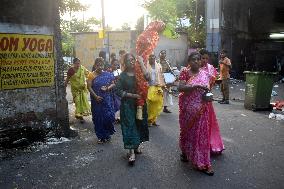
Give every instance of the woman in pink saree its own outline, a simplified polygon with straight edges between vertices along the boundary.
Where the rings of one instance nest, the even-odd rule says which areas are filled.
[[[210,86],[210,82],[212,78],[212,75],[202,69],[199,69],[200,65],[200,54],[193,52],[188,58],[188,66],[181,71],[180,76],[180,83],[178,88],[180,92],[179,99],[179,112],[180,134],[180,147],[182,152],[181,157],[181,161],[186,161],[191,160],[194,167],[210,176],[214,175],[210,160],[211,140],[211,124],[210,124],[212,117],[209,115],[212,113],[209,109],[211,102],[204,100],[203,95],[209,90]]]
[[[211,153],[220,154],[221,154],[224,149],[225,149],[223,143],[220,133],[218,121],[217,122],[216,116],[212,102],[209,102],[209,107],[208,105],[209,113],[209,124],[211,129],[210,144],[211,149]],[[210,90],[211,90],[214,84],[218,73],[214,66],[208,63],[209,61],[209,53],[207,50],[203,49],[202,48],[199,52],[201,56],[201,65],[200,70],[202,70],[208,73],[211,77],[210,82],[210,87],[209,85]]]

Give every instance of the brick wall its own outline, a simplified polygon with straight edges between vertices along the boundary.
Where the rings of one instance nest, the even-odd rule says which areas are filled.
[[[54,61],[52,75],[54,82],[47,86],[38,86],[16,87],[13,89],[4,89],[1,84],[0,92],[0,146],[8,146],[12,143],[16,144],[19,141],[31,141],[35,139],[42,139],[48,134],[60,136],[69,136],[68,105],[65,98],[66,94],[64,86],[63,61],[61,51],[61,38],[59,25],[60,23],[58,8],[59,0],[43,0],[39,1],[29,0],[1,0],[0,13],[0,33],[2,33],[2,37],[6,35],[36,35],[43,36],[47,35],[53,37],[53,57]],[[4,67],[5,58],[0,58],[0,70]],[[13,62],[13,58],[8,60]],[[2,76],[1,83],[4,81]]]

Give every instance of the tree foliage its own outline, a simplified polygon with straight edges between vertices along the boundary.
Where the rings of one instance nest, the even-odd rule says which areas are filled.
[[[59,10],[61,15],[65,15],[63,14],[68,13],[70,16],[71,18],[72,14],[72,13],[82,11],[86,11],[88,8],[88,6],[81,4],[79,0],[60,0],[60,5]]]
[[[73,32],[88,32],[93,31],[93,26],[98,25],[102,23],[94,17],[92,17],[86,20],[79,19],[72,16],[72,14],[77,12],[84,11],[88,9],[88,6],[84,5],[79,2],[79,0],[60,0],[61,25],[62,43],[62,51],[64,56],[72,56],[73,54],[74,42],[74,37],[70,34]],[[63,19],[63,15],[65,14],[68,13],[70,18],[70,20],[65,20]]]
[[[63,31],[76,32],[88,32],[93,31],[93,26],[98,25],[101,23],[100,21],[93,17],[86,20],[78,19],[76,18],[72,18],[71,20],[62,20],[61,23],[61,28]]]
[[[142,17],[138,18],[136,23],[135,28],[138,32],[140,32],[144,30],[144,16],[140,16]]]
[[[131,30],[131,26],[127,23],[123,23],[121,27],[121,30],[127,31]]]
[[[204,17],[205,13],[204,8],[204,0],[149,0],[145,0],[143,5],[150,14],[151,18],[164,21],[165,23],[169,23],[175,26],[176,30],[188,33],[188,39],[191,46],[195,46],[204,47],[205,43],[205,21]]]

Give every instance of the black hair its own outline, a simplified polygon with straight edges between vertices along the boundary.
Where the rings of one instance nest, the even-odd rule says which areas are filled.
[[[112,58],[116,56],[116,53],[111,53],[110,57]]]
[[[163,54],[161,53],[164,52],[166,53],[166,50],[161,50],[159,54]]]
[[[119,50],[119,55],[122,55],[126,53],[126,51],[124,50]]]
[[[78,61],[80,61],[80,59],[76,57],[73,59],[73,64],[74,64]]]
[[[116,61],[118,61],[118,59],[112,59],[111,61],[111,65]]]
[[[106,57],[106,52],[104,51],[100,51],[99,53],[99,57],[102,57],[105,61]]]
[[[126,53],[123,57],[123,61],[124,65],[126,65],[127,59],[127,57],[131,56],[132,57],[135,59],[135,56],[134,55],[130,53]]]
[[[202,49],[199,51],[200,55],[205,55],[205,54],[209,55],[210,54],[206,49]]]
[[[97,64],[101,62],[104,63],[104,59],[101,57],[97,57],[94,62],[94,64],[92,68],[92,71],[96,71],[95,70],[96,63]]]
[[[223,53],[227,54],[227,50],[223,49],[222,48],[221,53]]]
[[[94,66],[95,65],[101,62],[104,63],[104,59],[101,57],[97,57],[95,60]]]
[[[188,57],[188,59],[187,64],[192,61],[193,61],[195,56],[198,56],[200,60],[200,53],[196,52],[192,52]]]

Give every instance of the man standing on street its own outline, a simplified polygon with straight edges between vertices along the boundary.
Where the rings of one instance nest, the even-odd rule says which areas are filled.
[[[173,105],[172,99],[172,95],[170,94],[171,90],[171,87],[169,86],[165,86],[165,88],[163,90],[163,97],[164,95],[163,103],[164,109],[163,107],[163,112],[167,113],[171,113],[171,111],[167,107]],[[168,61],[167,59],[166,61],[166,50],[162,50],[159,54],[159,58],[157,62],[162,66],[162,72],[165,73],[172,73],[172,70]]]
[[[226,50],[222,50],[220,54],[220,59],[219,63],[220,69],[220,78],[222,81],[221,86],[221,90],[223,97],[224,98],[220,101],[218,102],[221,104],[229,104],[229,82],[230,74],[229,74],[231,67],[231,62],[229,58],[228,58],[226,54],[227,52]]]

